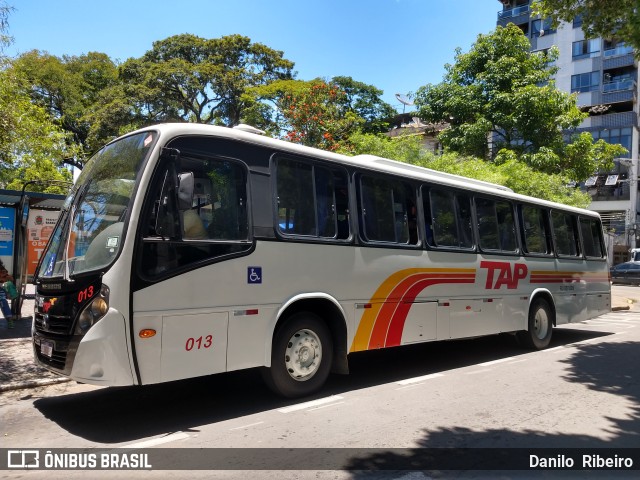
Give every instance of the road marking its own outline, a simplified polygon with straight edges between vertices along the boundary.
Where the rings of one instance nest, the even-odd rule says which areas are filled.
[[[578,342],[572,344],[573,346],[577,346],[594,343],[599,342],[603,339],[601,337],[597,337],[592,339]]]
[[[163,437],[140,442],[119,447],[117,448],[128,448],[135,449],[152,447],[158,445],[184,439],[190,438],[190,435],[184,432],[176,432]]]
[[[334,396],[328,397],[307,402],[278,409],[279,412],[284,413],[290,413],[295,411],[307,409],[321,405],[335,402],[338,400],[343,400],[343,396],[335,395]]]
[[[470,372],[467,372],[464,374],[471,375],[487,372],[494,370],[492,369],[482,369],[478,370]]]
[[[261,421],[259,422],[258,422],[242,426],[229,429],[230,431],[237,430],[245,429],[254,426],[259,425],[264,423],[265,422]]]
[[[430,379],[444,376],[443,374],[437,373],[436,374],[432,374],[428,375],[404,380],[396,382],[397,384],[402,385],[408,385],[424,381]]]
[[[562,350],[566,348],[565,346],[559,346],[557,347],[549,348],[541,351],[541,353],[545,353],[554,352]]]
[[[517,358],[518,357],[508,357],[506,358],[500,359],[488,362],[481,363],[478,365],[483,366],[488,366],[500,363],[511,361]]]
[[[338,405],[346,403],[342,401],[338,401],[340,402],[337,402],[320,406],[309,409],[309,411],[313,411],[329,407],[332,407]]]
[[[414,388],[420,386],[425,385],[425,383],[416,383],[412,384],[400,387],[395,389],[396,391],[401,390]]]

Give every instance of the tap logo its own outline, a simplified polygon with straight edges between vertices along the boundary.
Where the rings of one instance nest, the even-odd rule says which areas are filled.
[[[39,459],[39,450],[8,450],[7,456],[8,468],[30,469],[35,468],[39,468],[40,464]]]

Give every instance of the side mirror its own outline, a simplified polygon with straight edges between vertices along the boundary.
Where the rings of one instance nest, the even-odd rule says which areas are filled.
[[[194,188],[194,176],[193,172],[186,172],[178,175],[179,182],[178,195],[178,206],[180,211],[188,210],[192,208],[193,204]]]

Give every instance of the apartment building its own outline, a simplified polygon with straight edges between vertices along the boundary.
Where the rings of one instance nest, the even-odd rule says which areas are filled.
[[[498,0],[502,7],[497,16],[497,25],[504,26],[513,22],[530,38],[532,51],[543,51],[555,45],[559,50],[559,57],[555,64],[559,68],[555,78],[556,86],[561,90],[577,94],[577,103],[582,110],[589,113],[589,117],[583,121],[578,130],[591,133],[594,139],[602,139],[608,142],[623,145],[628,151],[625,157],[616,159],[614,170],[605,172],[595,172],[581,187],[591,195],[592,202],[589,208],[600,213],[606,228],[613,235],[614,253],[614,264],[628,259],[630,249],[640,245],[640,225],[638,185],[638,158],[639,152],[637,63],[633,54],[633,49],[622,43],[603,38],[586,38],[581,26],[581,19],[577,18],[571,23],[563,23],[556,29],[552,28],[550,21],[533,15],[530,10],[531,0]]]

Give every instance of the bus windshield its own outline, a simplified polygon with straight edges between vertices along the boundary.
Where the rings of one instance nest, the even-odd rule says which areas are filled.
[[[117,255],[122,244],[123,222],[131,202],[135,183],[138,173],[157,136],[155,132],[143,132],[123,138],[104,147],[89,160],[64,203],[59,221],[46,248],[37,274],[38,278],[49,277],[62,277],[101,269],[110,264]]]

